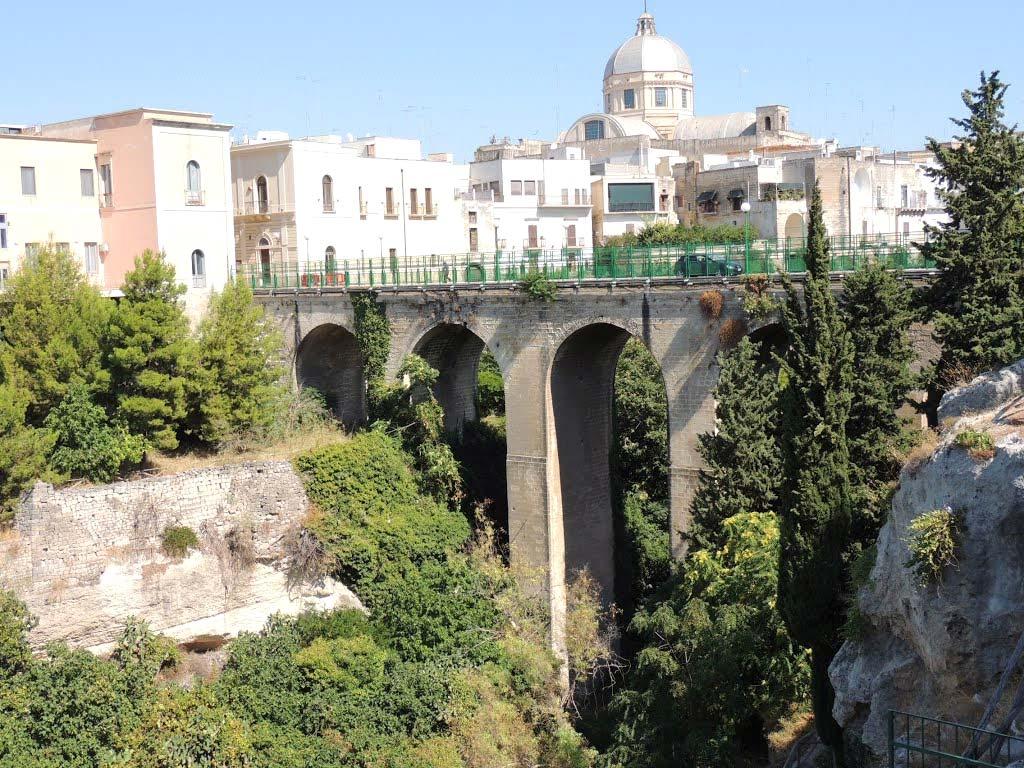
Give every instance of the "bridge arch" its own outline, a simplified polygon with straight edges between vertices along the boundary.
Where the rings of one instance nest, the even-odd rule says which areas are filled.
[[[624,543],[622,525],[616,513],[616,492],[612,471],[612,452],[614,437],[614,402],[616,375],[620,357],[630,338],[638,338],[624,324],[604,320],[583,325],[567,335],[557,347],[550,366],[547,403],[550,530],[551,534],[552,590],[556,593],[574,573],[586,567],[600,587],[603,601],[629,607],[630,574],[620,567],[619,549]],[[661,387],[665,387],[665,378],[659,367]]]
[[[349,428],[365,422],[367,417],[365,375],[360,351],[354,334],[343,326],[332,323],[323,323],[306,334],[299,345],[295,357],[295,372],[297,385],[301,388],[312,388],[323,394],[328,406],[336,419]]]

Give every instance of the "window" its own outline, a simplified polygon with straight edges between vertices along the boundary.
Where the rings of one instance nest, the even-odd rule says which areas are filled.
[[[94,243],[84,243],[85,255],[85,267],[87,275],[95,275],[99,274],[99,259],[98,244]]]
[[[256,181],[257,213],[268,213],[269,209],[268,184],[265,176],[259,176]]]
[[[532,196],[537,194],[537,188],[536,181],[530,180],[524,182],[524,187],[523,194],[526,195]]]
[[[623,95],[624,109],[636,109],[636,95],[634,89],[626,89]]]
[[[394,188],[386,188],[385,193],[385,214],[388,216],[395,216],[394,197]]]
[[[653,183],[624,183],[622,184],[608,184],[609,198],[609,211],[613,213],[618,212],[651,212],[655,211]]]
[[[683,89],[680,94],[681,96],[681,107],[685,109],[688,108],[688,103],[689,99],[687,90]]]
[[[901,207],[905,209],[909,207],[909,187],[906,185],[901,185]]]
[[[474,227],[469,229],[469,247],[471,252],[476,253],[479,249],[479,242],[478,229]]]
[[[8,247],[7,242],[7,233],[8,229],[7,222],[7,214],[0,214],[0,249],[5,249]]]
[[[198,288],[206,287],[205,256],[202,250],[196,249],[191,253],[191,267],[192,271],[193,287]]]
[[[332,274],[336,271],[336,249],[332,246],[328,246],[325,250],[325,272]]]
[[[600,140],[605,138],[605,125],[603,120],[593,120],[585,122],[585,140]]]
[[[764,121],[765,125],[765,132],[772,132],[772,121],[770,116],[766,116]]]
[[[358,189],[358,198],[359,212],[361,217],[365,218],[367,211],[367,207],[364,198],[363,188],[361,185]]]
[[[424,191],[425,207],[426,215],[431,216],[436,215],[434,208],[431,188],[425,188]]]
[[[511,183],[511,196],[521,196],[523,193],[523,182],[520,180],[513,180]]]
[[[569,224],[566,229],[566,243],[568,247],[576,247],[577,243],[577,229],[575,224]]]
[[[186,170],[186,205],[202,205],[202,192],[200,168],[198,162],[191,160],[187,163]]]
[[[478,215],[476,211],[470,211],[468,215],[470,224],[477,224],[478,220]]]
[[[108,162],[99,166],[100,175],[101,193],[102,198],[101,203],[104,207],[108,207],[112,205],[112,177],[111,166]]]
[[[32,259],[39,254],[40,248],[40,244],[37,242],[30,242],[25,244],[25,252],[26,258]]]
[[[21,186],[23,195],[36,195],[36,176],[34,167],[21,167]]]
[[[787,130],[788,126],[787,116],[784,113],[781,117],[781,128],[783,131]]]
[[[667,106],[667,89],[663,87],[657,87],[655,90],[655,107],[663,107]]]
[[[903,234],[905,238],[909,238],[910,234],[910,222],[903,222]]]
[[[532,248],[538,248],[538,226],[534,224],[530,224],[528,227],[528,236],[527,247]]]
[[[81,195],[84,197],[95,197],[94,171],[91,169],[80,169],[80,179]]]
[[[333,181],[330,175],[324,175],[322,179],[322,197],[323,211],[326,213],[334,213]]]
[[[411,211],[410,216],[414,216],[421,215],[421,211],[419,209],[419,200],[418,191],[415,187],[410,190],[410,205]]]

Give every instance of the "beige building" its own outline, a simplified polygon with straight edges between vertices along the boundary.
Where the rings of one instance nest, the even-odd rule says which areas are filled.
[[[40,247],[51,244],[74,255],[85,273],[98,285],[103,285],[103,238],[99,212],[96,163],[96,142],[92,140],[62,140],[31,135],[18,128],[8,126],[0,132],[0,281],[4,280]]]

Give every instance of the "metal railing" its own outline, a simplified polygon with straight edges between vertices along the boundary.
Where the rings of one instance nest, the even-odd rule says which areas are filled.
[[[1004,768],[1024,758],[1024,737],[997,733],[939,719],[897,711],[889,711],[889,768],[959,768],[964,765],[981,768]]]
[[[539,247],[483,253],[435,254],[409,257],[347,258],[339,257],[329,264],[321,261],[276,261],[269,264],[255,262],[242,266],[240,274],[254,290],[399,287],[465,284],[493,284],[519,282],[530,272],[541,272],[554,281],[581,282],[590,280],[643,279],[735,278],[750,274],[773,274],[778,271],[794,274],[805,273],[806,242],[803,238],[719,244],[693,244],[681,246],[638,248],[569,247],[553,249]],[[934,267],[905,236],[831,237],[832,272],[851,272],[879,262],[894,270],[926,270]]]

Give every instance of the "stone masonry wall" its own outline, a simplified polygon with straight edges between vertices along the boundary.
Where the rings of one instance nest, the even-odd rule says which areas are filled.
[[[242,631],[258,631],[272,613],[296,614],[307,608],[358,607],[358,601],[348,589],[330,579],[319,585],[288,585],[288,543],[307,514],[308,504],[302,484],[288,462],[252,462],[224,467],[191,471],[173,476],[62,490],[40,483],[25,497],[15,519],[15,527],[0,537],[0,586],[14,591],[40,621],[30,638],[36,648],[56,639],[101,652],[116,640],[127,616],[145,618],[153,629],[183,642],[233,637]],[[163,531],[170,526],[187,526],[196,532],[200,547],[181,559],[167,556],[162,549]]]

